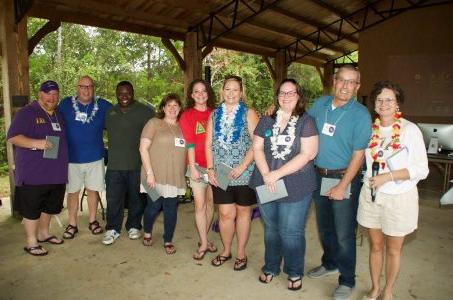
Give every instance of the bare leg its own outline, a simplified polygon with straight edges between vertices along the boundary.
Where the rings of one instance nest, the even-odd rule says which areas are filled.
[[[205,197],[206,195],[206,231],[208,235],[211,225],[212,225],[214,210],[213,196],[212,189],[210,185],[207,186]]]
[[[236,223],[237,245],[237,258],[246,258],[246,252],[245,250],[249,236],[251,220],[251,210],[252,212],[251,206],[245,206],[235,205],[236,209]]]
[[[23,218],[23,222],[26,235],[27,245],[29,247],[33,247],[38,245],[37,238],[37,234],[39,223],[39,219],[35,220],[31,220],[29,219]]]
[[[96,215],[98,206],[99,196],[98,192],[87,189],[86,188],[87,194],[87,201],[88,205],[89,221],[90,223],[96,220]]]
[[[400,269],[401,253],[404,240],[404,237],[398,237],[386,236],[386,284],[383,291],[382,299],[387,300],[392,299],[392,290],[394,285]]]
[[[67,199],[68,217],[68,223],[73,226],[77,226],[77,224],[78,206],[80,190],[79,191],[72,193],[68,193]]]
[[[219,204],[219,224],[221,237],[224,249],[221,254],[223,256],[229,256],[231,253],[231,249],[232,241],[235,231],[235,227],[236,211],[235,204]]]
[[[368,293],[368,297],[375,298],[379,295],[380,291],[380,277],[382,270],[384,255],[384,241],[385,243],[384,235],[380,229],[368,229],[369,239],[370,252],[369,257],[369,264],[372,287]]]
[[[198,186],[194,186],[192,189],[194,197],[195,215],[195,221],[199,237],[200,242],[199,251],[203,251],[207,249],[208,245],[207,234],[208,230],[207,219],[207,205],[206,192],[206,188]]]

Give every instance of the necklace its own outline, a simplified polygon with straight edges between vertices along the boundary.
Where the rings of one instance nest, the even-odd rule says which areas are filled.
[[[385,167],[385,161],[382,159],[383,155],[380,128],[380,119],[376,118],[372,126],[372,136],[368,147],[370,151],[373,161],[377,161],[381,163],[381,168],[384,169]],[[391,141],[385,148],[389,149],[393,151],[397,150],[401,148],[400,140],[401,118],[401,112],[396,112],[394,116],[395,121],[392,125],[392,130]]]
[[[93,108],[90,116],[88,118],[87,114],[88,108],[91,103],[87,105],[86,111],[85,113],[81,113],[78,105],[79,99],[78,101],[78,96],[72,96],[71,101],[72,101],[72,105],[75,112],[75,114],[76,120],[80,121],[85,124],[86,123],[90,123],[94,118],[98,110],[99,110],[98,101],[100,98],[97,96],[94,97],[93,102]]]
[[[243,117],[246,112],[246,108],[244,103],[241,100],[238,105],[228,114],[227,109],[225,103],[222,103],[218,109],[215,120],[215,135],[219,143],[224,149],[228,149],[230,144],[236,142],[239,138],[241,130],[244,125]]]
[[[280,152],[279,150],[279,146],[277,143],[281,128],[280,125],[283,118],[283,111],[278,110],[276,114],[276,120],[273,126],[272,130],[273,134],[270,138],[271,142],[271,146],[272,156],[276,159],[280,159],[285,160],[287,155],[291,152],[291,148],[293,144],[295,137],[295,126],[298,120],[299,116],[291,116],[291,117],[287,125],[288,130],[287,131],[291,142],[285,145]]]

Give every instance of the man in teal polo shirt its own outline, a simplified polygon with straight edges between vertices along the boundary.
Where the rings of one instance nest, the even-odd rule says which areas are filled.
[[[130,239],[138,239],[140,235],[143,206],[140,196],[140,171],[141,161],[139,151],[140,136],[143,128],[147,121],[154,116],[154,109],[150,106],[134,101],[134,90],[132,84],[127,81],[122,81],[117,85],[116,92],[118,103],[107,112],[106,119],[106,126],[108,137],[108,161],[106,177],[107,220],[106,231],[102,243],[106,245],[112,244],[119,236],[122,228],[125,198],[128,197],[128,217],[125,226]]]
[[[348,299],[355,284],[356,246],[355,232],[357,224],[356,218],[360,188],[360,170],[363,163],[364,153],[371,135],[371,120],[369,112],[366,107],[356,101],[355,96],[360,86],[360,72],[352,66],[347,65],[340,68],[334,76],[334,95],[320,97],[308,112],[316,121],[317,128],[319,132],[319,151],[315,163],[317,168],[319,189],[314,194],[319,235],[324,252],[321,265],[308,272],[308,278],[319,278],[331,274],[340,273],[338,286],[332,295],[332,299]]]

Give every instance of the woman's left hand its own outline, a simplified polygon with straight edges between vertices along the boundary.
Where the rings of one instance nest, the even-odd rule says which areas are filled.
[[[236,179],[240,177],[243,172],[245,171],[246,167],[245,167],[241,164],[232,169],[232,170],[229,175],[232,179]]]
[[[389,181],[388,178],[387,174],[379,174],[379,175],[369,178],[369,184],[370,188],[376,188],[380,186]]]
[[[280,179],[280,178],[276,172],[277,171],[272,171],[264,175],[263,176],[263,180],[265,184],[269,186],[271,184],[275,184],[276,181]]]

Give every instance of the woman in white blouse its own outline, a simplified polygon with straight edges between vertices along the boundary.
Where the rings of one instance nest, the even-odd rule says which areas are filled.
[[[402,248],[405,236],[417,229],[418,213],[418,196],[417,183],[427,177],[429,170],[425,146],[421,132],[415,124],[401,117],[399,106],[404,100],[403,92],[399,86],[386,80],[376,83],[370,97],[375,103],[375,111],[378,116],[373,125],[373,133],[366,154],[367,171],[361,192],[357,219],[359,224],[368,229],[370,248],[369,262],[372,287],[363,298],[369,300],[378,298],[386,300],[392,299],[392,290],[400,269],[400,261]],[[385,274],[386,280],[384,288],[380,291],[380,277],[384,263],[384,252],[385,254]]]

